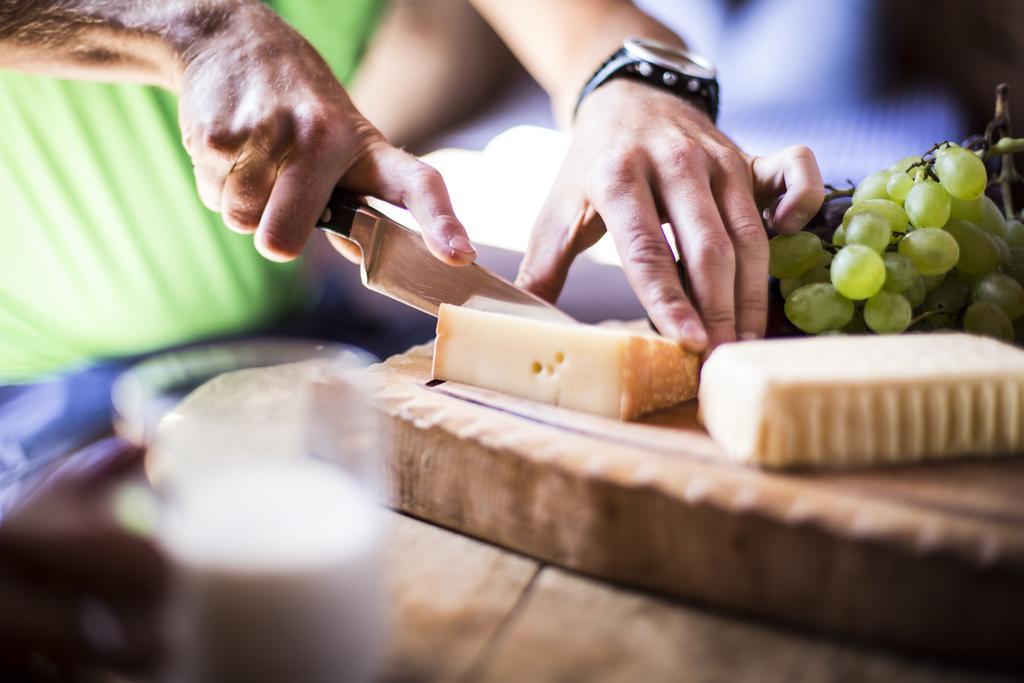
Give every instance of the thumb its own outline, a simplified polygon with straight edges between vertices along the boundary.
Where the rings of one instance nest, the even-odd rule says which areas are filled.
[[[605,226],[589,202],[584,199],[574,211],[570,205],[554,198],[561,195],[556,189],[545,204],[535,224],[516,278],[516,285],[552,303],[556,301],[564,286],[571,264],[579,254],[595,244],[605,232]]]
[[[755,196],[760,206],[774,206],[769,222],[769,227],[779,232],[790,233],[801,230],[819,210],[824,200],[824,184],[814,155],[809,148],[802,146],[793,146],[769,156],[752,158],[751,167],[754,183]]]

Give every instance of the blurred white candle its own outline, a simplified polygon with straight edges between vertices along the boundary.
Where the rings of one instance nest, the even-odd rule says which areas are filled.
[[[171,607],[172,659],[169,664],[170,680],[193,683],[268,681],[364,681],[372,678],[381,649],[383,600],[379,569],[382,526],[378,507],[362,487],[338,467],[310,460],[244,461],[203,472],[197,469],[176,482],[163,526],[164,543],[179,573],[179,590]]]

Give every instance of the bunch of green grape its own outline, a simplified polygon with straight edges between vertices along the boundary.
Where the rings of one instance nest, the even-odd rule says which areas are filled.
[[[909,157],[867,177],[853,190],[852,203],[827,244],[810,231],[773,237],[770,243],[770,274],[779,280],[786,318],[802,331],[811,334],[863,333],[894,334],[912,330],[962,330],[1009,340],[1024,338],[1024,223],[1015,218],[1008,220],[994,201],[985,194],[989,174],[978,153],[948,142],[937,145],[922,157]]]

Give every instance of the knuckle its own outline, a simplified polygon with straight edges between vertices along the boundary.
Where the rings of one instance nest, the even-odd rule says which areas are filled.
[[[297,244],[290,231],[275,226],[267,229],[262,238],[262,242],[265,248],[274,254],[290,258],[298,257],[302,245]]]
[[[663,263],[669,256],[669,249],[660,231],[655,234],[634,221],[627,234],[626,253],[626,260],[636,267],[647,268]]]
[[[297,109],[294,115],[293,124],[298,140],[309,148],[318,148],[328,146],[332,143],[335,129],[334,121],[322,107],[314,105],[307,105]]]
[[[595,181],[602,187],[622,188],[634,184],[641,178],[643,171],[643,157],[641,151],[631,148],[626,148],[610,152],[595,168]]]
[[[701,273],[706,277],[729,273],[735,270],[735,258],[731,242],[727,237],[716,234],[706,234],[693,239],[693,247],[688,259],[695,271]]]
[[[745,176],[749,177],[751,175],[749,165],[744,157],[738,150],[728,147],[721,147],[715,152],[715,157],[719,166],[723,172],[731,176]]]
[[[720,304],[705,306],[701,313],[701,317],[705,324],[710,327],[730,327],[734,325],[735,320],[733,313],[728,306]]]
[[[224,214],[225,221],[230,225],[241,228],[250,229],[254,229],[258,227],[263,212],[250,208],[236,205],[227,208]]]
[[[737,305],[739,309],[755,315],[760,315],[767,312],[767,300],[766,296],[759,296],[748,294],[737,297]]]
[[[703,164],[706,154],[699,144],[689,138],[680,136],[668,144],[660,146],[661,150],[658,155],[658,162],[665,167],[677,171],[688,171]]]
[[[646,307],[676,312],[680,314],[684,314],[689,311],[691,307],[682,290],[681,285],[668,283],[660,281],[656,281],[649,284],[645,290]]]
[[[804,145],[794,145],[786,148],[786,154],[791,158],[798,161],[816,163],[816,158],[812,150],[808,147]]]
[[[236,150],[238,146],[239,135],[228,127],[220,124],[215,124],[206,128],[202,134],[203,146],[211,151],[222,153],[230,153]]]
[[[767,236],[761,222],[752,218],[746,218],[738,219],[730,223],[730,229],[737,243],[747,247],[763,247],[767,250]]]
[[[413,186],[419,190],[425,192],[435,191],[444,188],[444,181],[439,171],[432,167],[426,164],[417,162],[413,166],[410,172],[410,181]]]

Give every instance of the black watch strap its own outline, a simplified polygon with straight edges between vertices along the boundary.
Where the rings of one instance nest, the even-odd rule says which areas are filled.
[[[719,88],[717,80],[700,78],[686,75],[639,59],[625,48],[621,48],[603,63],[583,88],[577,100],[574,110],[574,117],[585,98],[603,85],[616,78],[629,78],[668,91],[685,100],[695,104],[708,113],[713,122],[717,122],[719,103]]]

